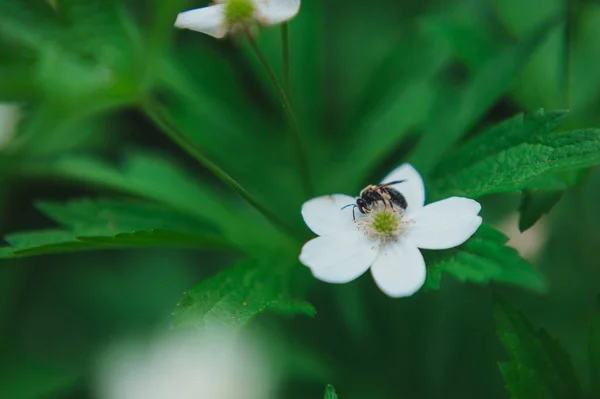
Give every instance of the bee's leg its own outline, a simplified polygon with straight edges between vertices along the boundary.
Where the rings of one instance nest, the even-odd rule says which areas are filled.
[[[393,205],[390,200],[391,199],[387,198],[384,197],[383,201],[384,205],[384,209],[388,210],[387,209],[388,203],[392,208],[393,210]]]

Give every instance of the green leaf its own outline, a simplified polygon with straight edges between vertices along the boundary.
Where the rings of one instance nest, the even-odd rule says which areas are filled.
[[[536,175],[530,175],[522,182],[512,174],[509,178],[510,168],[505,164],[516,157],[522,157],[521,161],[543,162],[536,158],[540,153],[541,145],[552,142],[561,135],[551,134],[562,122],[567,115],[567,111],[555,111],[547,112],[540,110],[528,116],[518,115],[494,126],[469,141],[454,153],[446,156],[435,171],[439,181],[450,182],[457,178],[466,176],[482,167],[496,162],[503,171],[498,175],[492,172],[487,179],[487,190],[494,184],[505,185],[503,190],[514,191],[525,190],[522,197],[519,228],[523,231],[529,228],[544,214],[549,212],[560,199],[565,189],[577,185],[585,174],[585,169],[557,172],[552,169],[560,171],[562,167],[560,163],[552,162],[552,158],[548,158],[547,162],[548,169]],[[517,174],[523,175],[530,166],[515,166]],[[469,191],[467,195],[480,196],[490,192]],[[507,173],[506,180],[502,181],[502,173]],[[492,192],[499,192],[497,186]],[[562,155],[553,155],[559,159]]]
[[[572,399],[583,398],[583,391],[569,356],[561,346],[543,330],[536,331],[529,321],[521,314],[504,302],[497,300],[494,314],[496,321],[498,335],[510,358],[510,363],[500,363],[500,369],[502,373],[508,390],[514,399]]]
[[[293,300],[287,295],[289,272],[289,266],[263,260],[259,261],[249,261],[242,262],[204,281],[186,292],[184,299],[180,302],[173,314],[173,326],[200,329],[210,329],[215,326],[222,327],[238,328],[243,326],[256,316],[267,311],[271,311],[287,315],[302,314],[313,317],[316,313],[314,308],[309,303]]]
[[[43,230],[41,231],[33,231],[13,233],[9,234],[4,237],[5,241],[10,244],[10,247],[3,247],[1,254],[2,258],[13,258],[54,253],[69,252],[94,249],[94,245],[78,241],[73,233],[63,230]]]
[[[461,282],[470,282],[480,284],[486,284],[492,282],[497,282],[515,285],[538,292],[543,292],[546,288],[546,282],[543,276],[534,268],[519,256],[515,250],[504,245],[509,240],[506,236],[489,225],[483,224],[472,238],[455,250],[445,251],[452,253],[449,257],[445,253],[437,254],[430,254],[434,257],[442,257],[431,262],[428,272],[431,276],[427,285],[428,289],[439,289],[439,273],[448,273]]]
[[[448,176],[467,168],[484,159],[498,154],[522,143],[546,136],[554,131],[564,121],[569,111],[560,110],[548,112],[541,109],[525,117],[522,113],[499,123],[479,134],[461,146],[455,152],[445,156],[436,169],[436,175]]]
[[[162,206],[137,202],[121,202],[106,200],[76,200],[64,204],[44,202],[37,205],[42,212],[62,225],[63,229],[36,231],[8,234],[5,239],[11,246],[10,251],[5,247],[0,254],[0,258],[21,257],[53,253],[112,248],[163,246],[172,246],[188,248],[231,248],[223,240],[204,224],[190,219],[186,215]]]
[[[31,175],[67,179],[155,201],[191,215],[216,227],[224,235],[226,240],[247,248],[259,241],[265,242],[271,239],[266,229],[257,235],[257,228],[265,226],[264,222],[248,216],[246,207],[237,203],[230,203],[221,197],[218,191],[186,172],[175,163],[164,157],[141,152],[132,152],[127,155],[119,167],[110,164],[99,158],[82,156],[67,156],[42,164],[29,164],[24,172]],[[240,226],[252,226],[256,229],[241,229]]]
[[[327,385],[325,390],[324,399],[338,399],[338,396],[335,390],[332,385]]]
[[[452,195],[461,195],[475,198],[485,195],[504,192],[519,192],[546,175],[552,173],[586,168],[600,163],[600,129],[584,129],[533,138],[529,141],[510,148],[496,155],[484,159],[467,169],[445,178],[438,178],[436,196],[445,197]]]
[[[58,223],[68,228],[76,234],[84,236],[105,235],[142,230],[166,230],[184,232],[194,234],[203,234],[216,231],[211,226],[190,218],[185,214],[161,205],[150,204],[139,201],[118,201],[106,199],[80,199],[63,203],[39,201],[36,206],[39,210]]]
[[[593,396],[596,397],[600,397],[600,296],[598,296],[596,302],[596,306],[594,314],[593,314],[589,332],[589,350],[590,374]]]
[[[479,118],[483,116],[508,89],[516,74],[526,63],[530,56],[541,44],[558,21],[557,18],[552,18],[541,25],[528,37],[509,48],[481,66],[462,90],[458,93],[454,90],[448,90],[440,96],[437,107],[434,108],[430,119],[431,123],[427,128],[421,141],[411,156],[411,160],[422,174],[428,174],[432,172],[440,157],[458,140],[466,133]]]
[[[519,230],[522,232],[530,228],[545,214],[549,213],[552,208],[560,201],[563,193],[562,191],[552,191],[548,192],[542,191],[534,191],[526,190],[522,192],[521,203],[519,209],[520,214],[519,225]]]

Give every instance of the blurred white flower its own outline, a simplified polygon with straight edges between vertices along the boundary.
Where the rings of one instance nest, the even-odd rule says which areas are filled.
[[[14,134],[21,116],[20,111],[20,107],[14,104],[0,103],[0,149],[5,145]]]
[[[402,194],[407,205],[405,209],[398,205],[392,206],[391,202],[374,201],[365,214],[356,211],[355,206],[347,206],[355,203],[356,199],[347,195],[337,194],[315,198],[303,204],[302,215],[306,224],[318,237],[307,242],[302,249],[299,260],[310,268],[315,277],[328,283],[345,283],[356,279],[370,268],[375,282],[384,293],[392,297],[410,296],[421,288],[426,276],[425,262],[419,249],[448,249],[462,244],[476,232],[482,221],[478,214],[482,206],[477,202],[469,198],[453,197],[424,206],[425,190],[421,176],[410,164],[404,164],[394,170],[383,179],[382,184],[394,182],[389,187]]]
[[[97,386],[97,396],[101,399],[237,399],[266,399],[270,397],[269,391],[273,388],[273,375],[269,372],[266,360],[262,355],[256,341],[245,336],[241,337],[227,331],[216,333],[214,331],[210,334],[172,333],[146,345],[131,343],[120,344],[108,350],[103,357],[98,371]]]
[[[210,6],[191,10],[179,14],[174,25],[179,28],[192,30],[207,34],[216,38],[221,38],[230,33],[239,33],[245,31],[254,24],[265,26],[277,25],[285,22],[296,16],[300,8],[300,0],[221,0]]]

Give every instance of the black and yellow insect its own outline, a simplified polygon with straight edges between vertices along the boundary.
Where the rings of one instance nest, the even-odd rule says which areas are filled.
[[[374,204],[381,202],[386,207],[389,205],[392,209],[395,206],[402,210],[405,210],[407,206],[407,202],[404,196],[397,190],[389,186],[405,182],[405,179],[377,185],[370,185],[361,190],[359,196],[356,200],[356,204],[348,204],[341,209],[351,206],[358,208],[361,213],[365,214],[370,212]],[[355,219],[354,209],[353,210],[353,219]]]

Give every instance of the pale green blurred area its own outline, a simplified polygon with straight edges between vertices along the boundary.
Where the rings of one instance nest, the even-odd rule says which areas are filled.
[[[239,208],[254,224],[242,227],[255,231],[257,252],[264,251],[276,234],[243,202],[161,134],[137,108],[140,99],[152,92],[166,103],[172,119],[213,159],[304,235],[310,237],[299,216],[299,206],[304,200],[292,160],[292,143],[265,74],[243,40],[215,40],[193,32],[176,30],[171,26],[178,11],[205,5],[202,1],[106,1],[73,1],[79,14],[59,16],[43,0],[0,0],[0,102],[20,103],[23,116],[15,136],[0,146],[0,233],[52,227],[52,223],[31,205],[38,199],[65,200],[78,197],[113,196],[119,190],[31,172],[73,154],[95,154],[117,163],[136,150],[150,150],[169,156],[230,207]],[[517,113],[542,108],[571,110],[563,129],[600,126],[600,3],[582,0],[482,1],[303,0],[301,14],[290,23],[292,96],[310,152],[311,166],[318,193],[354,192],[409,157],[419,137],[462,129],[470,134]],[[501,292],[537,325],[545,327],[571,351],[581,378],[587,383],[587,329],[596,295],[600,292],[599,231],[600,173],[591,169],[580,186],[568,189],[545,222],[546,240],[534,263],[549,279],[550,291],[542,296],[503,286],[479,287],[444,278],[441,289],[397,301],[384,296],[367,276],[341,287],[314,281],[298,263],[295,289],[318,309],[316,319],[262,315],[255,323],[263,328],[280,361],[280,398],[320,398],[326,384],[333,383],[340,398],[509,398],[496,363],[507,358],[495,335],[491,309],[491,292]],[[97,251],[0,261],[0,399],[94,398],[95,361],[106,346],[124,337],[151,335],[169,324],[169,315],[186,290],[230,264],[237,254],[215,248],[203,250],[151,249]],[[559,19],[517,73],[512,73],[511,51],[550,17]],[[518,209],[519,195],[497,195],[483,200],[483,217],[490,223],[499,223]],[[273,28],[260,32],[259,44],[280,73],[279,29]]]

